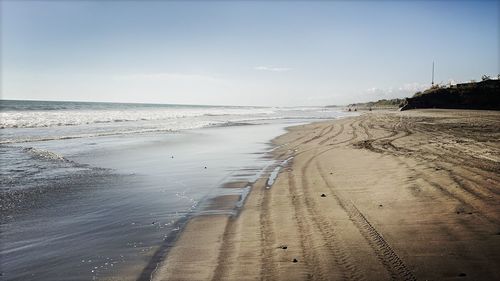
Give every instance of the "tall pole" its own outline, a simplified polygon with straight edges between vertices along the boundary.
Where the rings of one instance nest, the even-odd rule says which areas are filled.
[[[434,62],[433,60],[432,67],[432,86],[434,86]]]

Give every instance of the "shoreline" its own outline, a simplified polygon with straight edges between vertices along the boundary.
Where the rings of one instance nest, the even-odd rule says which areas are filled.
[[[233,214],[234,204],[241,205],[238,195],[249,192],[244,185],[255,180],[262,168],[274,163],[273,159],[265,156],[273,145],[268,141],[285,132],[284,128],[302,120],[267,122],[252,127],[238,126],[210,128],[174,134],[154,134],[129,137],[105,137],[93,139],[77,139],[29,144],[31,148],[17,147],[2,147],[2,151],[13,166],[33,173],[8,186],[12,192],[2,194],[4,203],[13,202],[13,206],[3,205],[11,210],[3,229],[2,241],[5,258],[4,276],[8,279],[37,279],[64,280],[64,276],[73,276],[78,279],[127,280],[149,280],[157,261],[161,261],[182,224],[175,222],[197,214]],[[35,243],[41,237],[54,243]],[[45,259],[36,259],[43,254]]]
[[[408,112],[382,112],[366,113],[359,116],[289,127],[286,133],[272,140],[278,147],[272,151],[275,159],[282,160],[293,158],[281,168],[271,188],[267,188],[267,176],[256,181],[237,216],[223,215],[208,215],[196,217],[189,221],[167,256],[154,275],[153,280],[234,280],[238,279],[295,280],[314,279],[384,280],[391,279],[405,280],[458,278],[467,279],[494,279],[499,277],[500,251],[500,193],[498,189],[499,177],[500,145],[499,141],[500,113],[488,111],[436,110],[421,110]]]

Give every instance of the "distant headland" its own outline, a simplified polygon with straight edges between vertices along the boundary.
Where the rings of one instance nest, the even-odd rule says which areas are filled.
[[[493,79],[484,75],[481,82],[472,81],[467,83],[452,84],[440,86],[438,85],[433,86],[421,92],[417,92],[411,98],[384,99],[373,102],[348,104],[348,108],[353,109],[369,110],[374,109],[394,109],[405,110],[431,108],[454,109],[500,110],[500,78]]]
[[[435,86],[422,92],[417,92],[413,97],[405,99],[401,105],[400,103],[400,109],[405,110],[421,108],[434,108],[457,109],[471,109],[494,110],[500,110],[500,80],[484,77],[482,82],[471,82],[445,86],[443,87]]]

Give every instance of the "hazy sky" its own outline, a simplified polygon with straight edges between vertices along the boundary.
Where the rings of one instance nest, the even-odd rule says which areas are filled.
[[[432,60],[436,62],[436,82],[479,80],[482,74],[496,75],[500,73],[499,42],[499,1],[368,1],[268,2],[260,1],[220,2],[198,1],[179,2],[155,1],[7,1],[1,0],[1,98],[6,99],[65,100],[202,104],[261,105],[329,105],[407,96],[430,84]]]

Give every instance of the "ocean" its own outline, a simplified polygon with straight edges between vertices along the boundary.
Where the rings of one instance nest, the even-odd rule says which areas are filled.
[[[273,146],[270,141],[284,132],[288,126],[341,117],[349,114],[337,108],[313,107],[298,107],[292,108],[107,103],[1,100],[0,105],[0,143],[1,161],[0,188],[1,232],[1,280],[130,280],[145,279],[182,229],[183,223],[193,216],[223,213],[236,213],[253,181],[265,174],[272,174],[280,164],[270,156]],[[219,206],[216,199],[226,195],[236,195],[241,199],[234,202],[234,207]],[[228,188],[230,182],[250,184]]]

